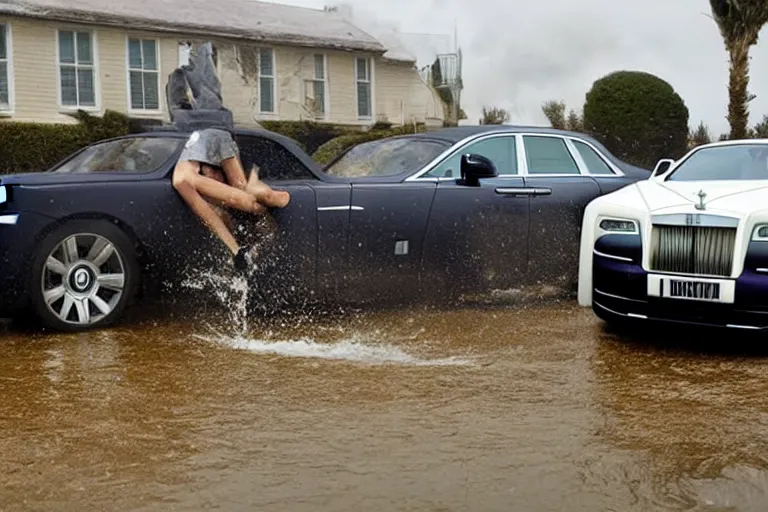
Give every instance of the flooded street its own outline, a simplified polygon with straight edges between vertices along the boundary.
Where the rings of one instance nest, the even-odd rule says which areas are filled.
[[[768,501],[768,353],[748,346],[742,351],[692,350],[704,342],[674,343],[643,334],[633,337],[606,329],[590,312],[567,303],[547,307],[466,309],[447,312],[413,310],[250,324],[246,332],[190,314],[172,321],[142,320],[108,331],[74,335],[32,335],[12,330],[0,336],[0,510],[229,510],[311,511],[764,510]]]

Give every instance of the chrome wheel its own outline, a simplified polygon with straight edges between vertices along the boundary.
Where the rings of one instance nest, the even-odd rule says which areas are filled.
[[[68,236],[49,253],[45,262],[42,274],[41,289],[44,301],[49,311],[64,323],[74,325],[90,325],[98,322],[111,314],[118,305],[125,291],[126,271],[123,259],[114,244],[100,235],[83,233]]]

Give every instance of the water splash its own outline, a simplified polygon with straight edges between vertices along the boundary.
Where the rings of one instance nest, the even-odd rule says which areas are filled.
[[[430,359],[411,354],[396,345],[384,343],[370,336],[380,337],[382,333],[376,332],[365,335],[347,335],[348,329],[339,326],[335,334],[341,338],[334,341],[322,342],[308,336],[292,339],[270,339],[275,336],[269,331],[256,336],[252,332],[253,326],[249,325],[248,307],[249,285],[247,278],[217,273],[207,270],[196,272],[183,282],[182,286],[191,290],[206,292],[222,306],[226,317],[224,325],[207,322],[208,335],[194,334],[194,338],[218,346],[258,354],[298,358],[333,360],[375,365],[394,364],[416,366],[459,366],[472,364],[470,360],[454,357]],[[283,322],[280,327],[289,327]],[[413,338],[404,341],[414,342]]]
[[[385,365],[389,364],[415,366],[462,366],[472,364],[470,360],[454,357],[436,359],[422,358],[408,353],[398,347],[389,344],[375,343],[358,336],[343,339],[333,342],[323,343],[307,338],[288,340],[270,341],[250,338],[246,336],[229,336],[223,333],[217,333],[211,336],[194,336],[199,340],[233,349],[259,354],[299,358],[333,360],[375,365]]]
[[[246,277],[219,274],[209,271],[202,271],[183,281],[182,286],[194,290],[207,291],[213,294],[221,305],[226,313],[228,324],[235,334],[243,336],[249,331],[248,314],[248,303],[249,285]],[[214,329],[210,324],[209,328]]]

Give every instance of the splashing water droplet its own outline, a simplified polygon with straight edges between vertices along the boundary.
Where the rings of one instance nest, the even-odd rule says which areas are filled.
[[[227,276],[208,271],[203,271],[185,280],[181,286],[196,290],[208,291],[213,294],[226,310],[228,322],[237,334],[244,335],[248,332],[248,297],[249,287],[247,278],[240,276]]]

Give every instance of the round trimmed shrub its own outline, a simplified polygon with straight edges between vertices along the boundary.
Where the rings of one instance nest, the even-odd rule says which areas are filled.
[[[684,102],[669,83],[649,73],[632,71],[619,71],[608,75],[596,81],[587,95],[584,110],[584,129],[601,142],[617,157],[631,164],[652,169],[660,158],[679,158],[687,151],[689,112]]]

